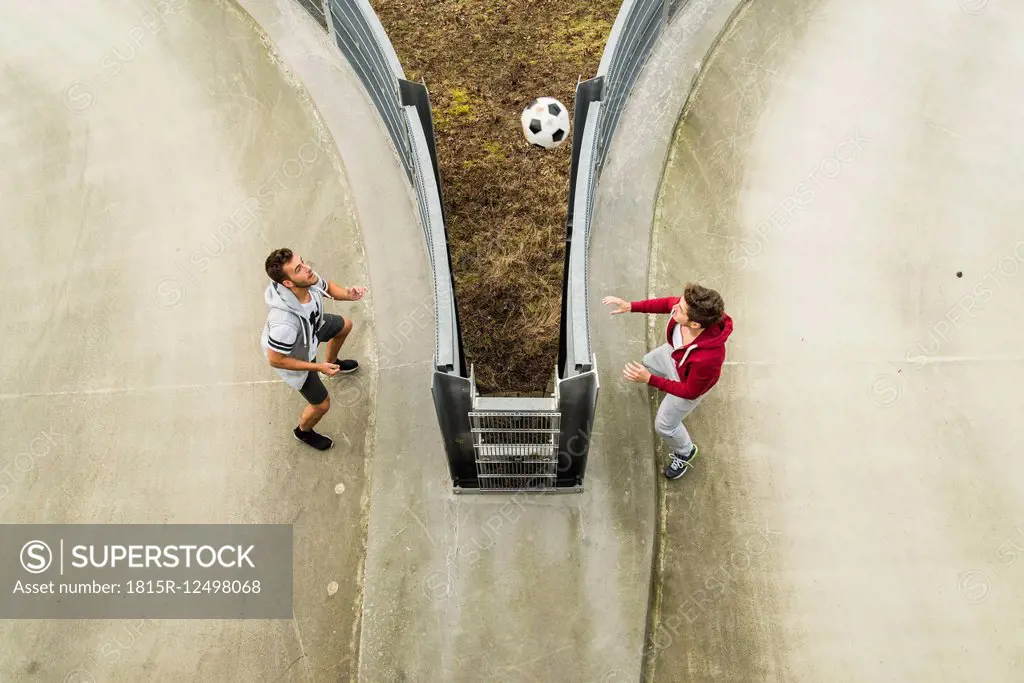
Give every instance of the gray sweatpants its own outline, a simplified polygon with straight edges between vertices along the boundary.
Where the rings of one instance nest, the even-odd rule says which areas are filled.
[[[692,444],[691,438],[682,421],[703,401],[703,395],[694,400],[685,399],[670,394],[666,394],[659,407],[655,421],[655,431],[668,445],[671,452],[685,456],[690,452]],[[678,370],[671,356],[673,347],[666,343],[645,355],[642,362],[653,374],[675,381],[679,381]]]

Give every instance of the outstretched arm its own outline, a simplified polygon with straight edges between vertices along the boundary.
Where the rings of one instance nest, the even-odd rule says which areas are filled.
[[[611,311],[611,315],[615,315],[630,312],[634,312],[654,314],[666,314],[670,313],[673,306],[679,301],[679,297],[669,297],[629,302],[614,296],[607,296],[602,301],[603,304],[615,306],[615,309]]]
[[[631,311],[630,303],[620,298],[613,296],[607,296],[602,299],[602,303],[606,305],[614,305],[616,308],[610,312],[611,315],[615,315],[625,313]]]
[[[316,273],[318,280],[313,286],[332,299],[346,301],[356,301],[361,299],[365,293],[366,287],[343,287],[335,282],[331,281]]]
[[[654,314],[667,314],[672,312],[672,307],[679,301],[680,297],[666,297],[630,302],[631,311],[636,312]]]
[[[326,294],[333,299],[345,301],[357,301],[361,299],[365,293],[366,287],[343,287],[332,281],[327,281],[327,285]]]

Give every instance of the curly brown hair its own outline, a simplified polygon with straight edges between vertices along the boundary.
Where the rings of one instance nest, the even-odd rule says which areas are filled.
[[[724,315],[724,302],[720,294],[716,291],[695,283],[686,283],[683,296],[687,306],[687,316],[690,320],[699,324],[705,329],[718,323]]]
[[[265,267],[267,275],[276,283],[281,284],[288,277],[284,270],[285,264],[289,263],[294,254],[290,248],[279,248],[270,253],[265,262]]]

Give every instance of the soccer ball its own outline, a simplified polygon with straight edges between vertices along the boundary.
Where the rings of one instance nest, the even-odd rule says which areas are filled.
[[[555,148],[563,144],[569,135],[570,123],[568,111],[562,103],[551,97],[540,97],[532,102],[522,113],[521,122],[526,139],[530,144],[547,149]]]

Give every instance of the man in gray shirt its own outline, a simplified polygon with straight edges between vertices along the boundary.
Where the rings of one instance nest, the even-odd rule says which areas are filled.
[[[333,440],[314,431],[314,427],[330,409],[330,397],[318,373],[328,377],[355,372],[360,365],[354,360],[337,360],[339,351],[352,329],[352,322],[338,315],[324,313],[323,297],[346,301],[359,301],[365,293],[366,287],[342,287],[321,277],[292,250],[283,247],[272,252],[266,259],[265,268],[271,281],[264,294],[269,308],[268,317],[261,336],[261,346],[270,364],[290,387],[299,391],[309,404],[302,413],[299,424],[293,431],[295,438],[319,450],[326,450],[333,446]],[[325,363],[317,363],[318,344],[327,342]]]

